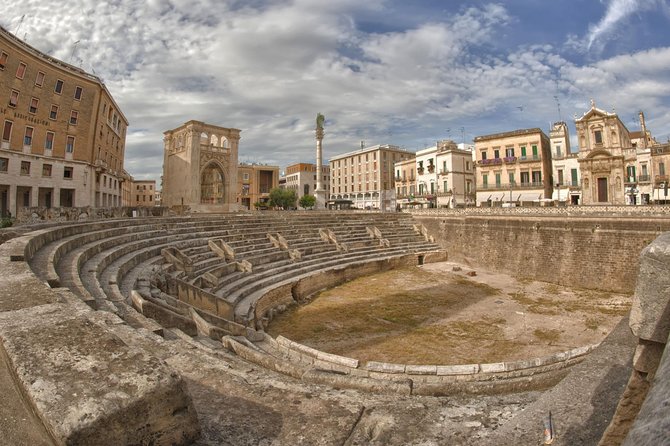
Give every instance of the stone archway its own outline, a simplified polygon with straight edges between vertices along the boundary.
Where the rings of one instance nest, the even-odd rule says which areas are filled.
[[[203,170],[201,174],[201,204],[222,204],[226,202],[226,194],[223,170],[215,163],[209,163]]]

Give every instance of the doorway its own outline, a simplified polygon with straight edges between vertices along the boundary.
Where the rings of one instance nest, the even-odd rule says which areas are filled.
[[[608,182],[607,178],[598,178],[597,181],[597,192],[598,202],[608,202]]]

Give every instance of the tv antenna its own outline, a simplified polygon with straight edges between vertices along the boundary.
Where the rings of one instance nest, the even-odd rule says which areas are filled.
[[[73,47],[70,58],[69,62],[71,63],[75,53],[77,46],[80,42],[80,40],[78,40],[74,42]]]
[[[556,102],[557,106],[558,113],[559,119],[559,121],[562,121],[562,116],[560,107],[560,103],[559,99],[557,95],[555,95],[553,96]]]

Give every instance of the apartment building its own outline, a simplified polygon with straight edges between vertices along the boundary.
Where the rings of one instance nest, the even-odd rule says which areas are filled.
[[[474,138],[477,169],[476,201],[478,206],[527,205],[552,199],[553,189],[552,164],[551,147],[549,137],[539,128],[532,128],[481,136]]]
[[[387,144],[364,147],[361,143],[361,149],[332,157],[329,162],[331,178],[330,183],[330,200],[350,200],[353,208],[364,209],[374,209],[387,211],[395,209],[395,197],[394,166],[396,162],[414,157],[414,155],[397,146]]]
[[[266,204],[269,200],[269,194],[272,189],[279,187],[279,167],[252,163],[249,164],[243,163],[238,165],[237,174],[238,183],[237,188],[237,203],[242,209],[253,210],[257,208],[256,203],[261,204]]]
[[[155,202],[156,184],[155,180],[133,180],[131,184],[131,206],[136,207],[151,207],[159,205]]]
[[[18,209],[34,207],[108,207],[122,205],[122,184],[127,178],[123,173],[127,120],[100,78],[39,51],[0,27],[0,98],[4,98],[0,105],[2,132],[0,143],[0,214],[16,214]]]
[[[294,190],[298,199],[305,195],[315,195],[317,180],[317,168],[316,164],[306,163],[297,163],[286,167],[284,188]],[[321,174],[321,183],[326,190],[326,200],[330,195],[330,166],[323,166]]]

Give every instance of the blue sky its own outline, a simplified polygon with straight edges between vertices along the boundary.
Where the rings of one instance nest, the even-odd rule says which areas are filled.
[[[670,0],[529,0],[491,1],[303,0],[118,0],[20,1],[0,0],[0,24],[42,51],[100,75],[130,121],[126,152],[126,169],[138,179],[159,179],[162,168],[162,133],[192,119],[242,130],[240,160],[285,166],[298,161],[315,162],[314,120],[318,111],[326,116],[325,158],[357,148],[363,139],[367,145],[390,143],[415,151],[444,138],[470,141],[478,135],[531,127],[547,128],[561,117],[574,133],[574,116],[586,112],[592,97],[600,109],[615,110],[630,130],[638,130],[637,113],[644,110],[649,130],[662,142],[670,137]]]

